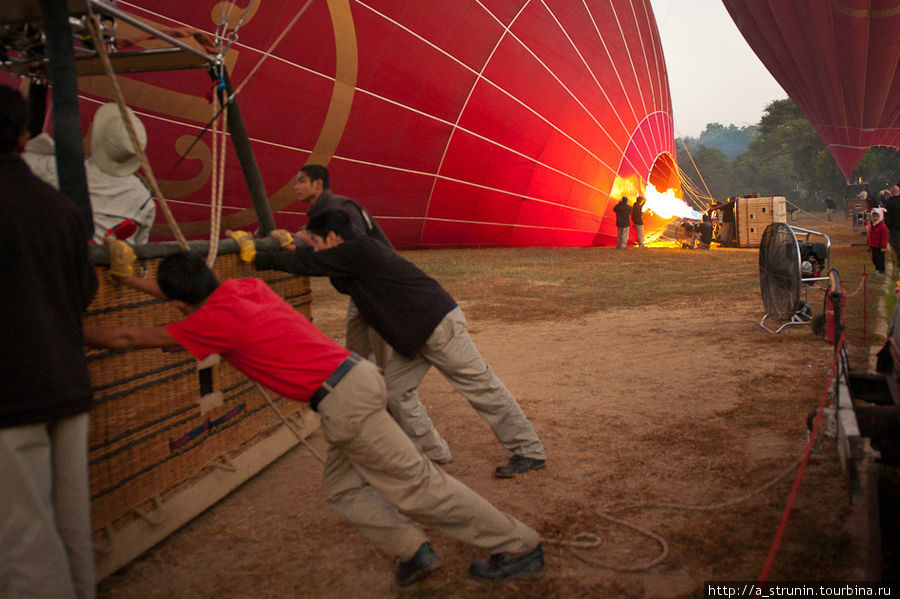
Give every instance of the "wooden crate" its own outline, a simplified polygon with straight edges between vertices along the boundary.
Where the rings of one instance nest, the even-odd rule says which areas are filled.
[[[746,248],[758,247],[764,231],[768,225],[774,222],[787,222],[786,198],[782,196],[746,198],[738,198],[736,206],[735,219],[736,232],[738,246]]]

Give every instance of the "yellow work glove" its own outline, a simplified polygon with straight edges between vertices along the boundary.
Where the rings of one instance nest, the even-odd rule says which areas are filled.
[[[283,229],[275,229],[268,234],[277,240],[280,244],[281,248],[291,249],[294,245],[294,238],[292,234],[288,231]]]
[[[135,275],[135,267],[137,260],[136,256],[132,248],[124,241],[115,239],[111,236],[105,239],[109,251],[110,263],[109,273],[114,277],[121,278]]]
[[[237,241],[240,247],[240,256],[241,260],[248,263],[252,263],[256,254],[254,238],[249,232],[238,230],[239,231],[226,230],[226,235],[227,235]]]

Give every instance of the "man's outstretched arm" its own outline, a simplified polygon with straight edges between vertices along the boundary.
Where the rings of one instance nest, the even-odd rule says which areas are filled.
[[[100,327],[83,325],[83,331],[85,344],[91,347],[98,347],[116,350],[125,350],[147,348],[164,348],[179,347],[180,345],[169,333],[165,327],[131,327],[127,326],[107,327]]]
[[[120,283],[151,295],[160,299],[168,300],[168,299],[158,286],[156,280],[143,277],[133,276],[129,276],[125,277],[116,277],[116,280]]]

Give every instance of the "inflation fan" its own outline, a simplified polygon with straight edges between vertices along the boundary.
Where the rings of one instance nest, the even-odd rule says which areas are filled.
[[[758,324],[767,331],[777,333],[789,325],[810,324],[812,320],[812,310],[808,301],[808,293],[811,288],[826,290],[837,287],[837,271],[830,268],[830,240],[825,234],[777,222],[771,224],[765,229],[760,242],[759,262],[761,294],[766,313]],[[771,329],[765,322],[770,319],[781,323],[775,330]]]

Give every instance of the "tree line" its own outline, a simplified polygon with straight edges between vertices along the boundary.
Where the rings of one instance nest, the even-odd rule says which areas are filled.
[[[759,124],[741,127],[710,122],[699,138],[687,137],[676,141],[678,163],[683,172],[704,192],[719,200],[729,197],[756,193],[760,196],[780,195],[804,209],[821,210],[825,195],[832,195],[840,209],[847,194],[847,181],[821,139],[802,113],[790,99],[775,100],[767,106]],[[869,184],[871,192],[875,194],[900,179],[900,152],[892,148],[869,148],[852,174],[851,183],[861,179]]]

